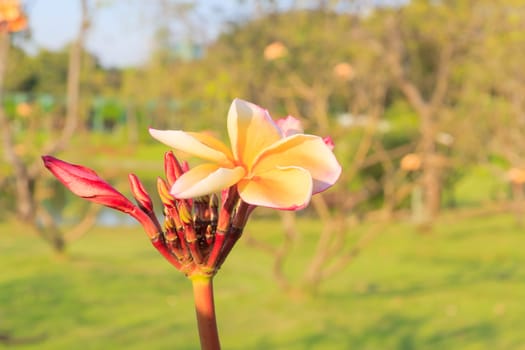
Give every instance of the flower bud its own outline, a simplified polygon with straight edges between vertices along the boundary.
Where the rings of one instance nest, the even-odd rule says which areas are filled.
[[[127,213],[129,213],[136,209],[136,206],[132,203],[122,194],[101,178],[92,170],[82,166],[69,163],[50,156],[43,156],[44,165],[57,179],[73,193],[78,196],[93,202]]]
[[[165,153],[164,160],[164,166],[166,178],[168,182],[170,188],[179,176],[180,177],[183,173],[183,171],[180,164],[172,152],[170,151]]]
[[[276,123],[281,130],[284,136],[286,137],[291,136],[296,134],[300,134],[304,133],[304,128],[303,130],[302,124],[300,120],[291,116],[287,116],[286,118],[283,118],[276,120]]]
[[[182,172],[185,173],[189,171],[190,169],[189,163],[187,161],[183,161],[181,165]]]
[[[135,199],[139,205],[142,209],[149,213],[153,213],[153,204],[151,198],[140,181],[137,176],[133,174],[129,174],[128,176],[130,183],[131,190]]]
[[[327,147],[331,150],[333,150],[335,146],[335,144],[330,136],[327,136],[323,138],[323,141]]]
[[[182,222],[186,224],[188,224],[192,222],[192,217],[190,208],[182,201],[179,202],[178,211],[179,217]]]
[[[167,207],[175,207],[175,201],[173,197],[169,192],[168,186],[166,182],[162,178],[158,178],[157,181],[157,190],[160,198],[163,204]]]

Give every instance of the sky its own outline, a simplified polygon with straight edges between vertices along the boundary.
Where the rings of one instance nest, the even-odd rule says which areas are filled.
[[[162,16],[158,11],[159,0],[87,0],[91,4],[98,4],[92,8],[93,18],[86,42],[86,47],[88,51],[98,57],[101,64],[106,67],[122,67],[139,65],[146,62],[154,48],[154,39],[156,25]],[[80,0],[21,0],[28,15],[31,34],[30,43],[23,45],[33,51],[42,48],[58,51],[75,38],[80,24]],[[241,20],[250,16],[255,12],[254,1],[238,0],[195,0],[196,5],[195,14],[183,23],[191,22],[190,27],[191,35],[200,37],[202,42],[210,41],[217,36],[225,22]],[[407,0],[361,0],[361,3],[388,6],[407,2]],[[180,38],[184,36],[184,30],[188,31],[188,26],[181,24],[183,19],[173,19],[171,25]],[[279,8],[284,9],[293,4],[294,0],[278,0]],[[178,0],[179,4],[185,0]]]
[[[88,51],[96,55],[104,66],[112,66],[121,67],[141,64],[147,60],[152,48],[152,37],[154,33],[153,25],[147,25],[144,18],[148,15],[145,11],[144,6],[140,6],[139,2],[131,1],[115,0],[110,5],[94,8],[95,13],[93,17],[92,26],[86,39],[86,46]],[[76,37],[80,22],[80,1],[72,0],[30,0],[25,2],[25,7],[29,17],[32,46],[55,50],[61,49]]]
[[[89,0],[90,4],[99,4],[93,8],[92,24],[86,42],[86,47],[88,51],[98,57],[102,65],[109,67],[122,67],[139,65],[145,62],[150,55],[154,44],[155,25],[159,18],[158,7],[153,5],[161,3],[155,0]],[[31,42],[23,45],[34,51],[40,48],[59,50],[75,38],[80,22],[80,0],[21,0],[28,15],[31,34]],[[232,18],[246,15],[249,11],[248,2],[229,0],[197,0],[195,15],[190,19],[194,37],[197,31],[204,43],[217,36],[223,23]],[[178,23],[172,23],[176,31]]]

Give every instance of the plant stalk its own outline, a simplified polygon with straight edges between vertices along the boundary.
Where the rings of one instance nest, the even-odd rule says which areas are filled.
[[[201,347],[202,350],[221,350],[216,320],[215,311],[213,291],[212,277],[199,275],[190,277],[192,282],[198,327],[200,339]]]

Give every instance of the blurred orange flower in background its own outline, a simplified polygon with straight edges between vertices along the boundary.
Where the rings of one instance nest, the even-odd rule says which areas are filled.
[[[519,184],[520,185],[525,184],[525,169],[521,168],[513,167],[507,173],[507,177],[509,181],[515,184]]]
[[[264,56],[266,60],[271,61],[276,60],[285,56],[288,54],[288,50],[286,46],[281,42],[279,41],[275,41],[266,46],[264,50]]]
[[[404,156],[401,160],[401,168],[406,171],[416,171],[420,169],[421,167],[421,162],[422,164],[421,157],[418,155],[413,153],[409,153]]]
[[[353,79],[355,75],[355,72],[353,68],[349,63],[345,62],[341,62],[341,63],[336,64],[333,69],[333,72],[336,77],[342,80],[348,81]]]
[[[16,107],[16,113],[21,117],[27,117],[31,115],[33,108],[30,104],[26,102],[21,102],[23,103],[19,103]]]
[[[19,0],[0,0],[0,31],[15,32],[21,31],[27,28],[27,18],[23,11]]]

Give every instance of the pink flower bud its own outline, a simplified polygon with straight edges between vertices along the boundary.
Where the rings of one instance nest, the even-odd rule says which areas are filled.
[[[298,119],[292,116],[288,116],[285,118],[283,118],[276,120],[276,123],[283,133],[284,136],[286,137],[297,134],[300,134],[304,132],[301,121]]]
[[[132,193],[139,206],[148,213],[153,213],[153,204],[151,198],[140,181],[137,176],[133,174],[129,174],[128,176]]]
[[[335,146],[335,144],[330,136],[327,136],[323,138],[324,143],[327,145],[330,150],[333,150]]]
[[[63,184],[73,193],[78,196],[93,202],[104,205],[108,207],[116,209],[125,213],[130,213],[137,208],[123,195],[101,178],[92,170],[82,166],[69,163],[50,156],[43,156],[42,158],[47,169]]]
[[[181,165],[181,166],[183,173],[185,173],[189,171],[190,169],[189,163],[187,161],[183,161]]]

